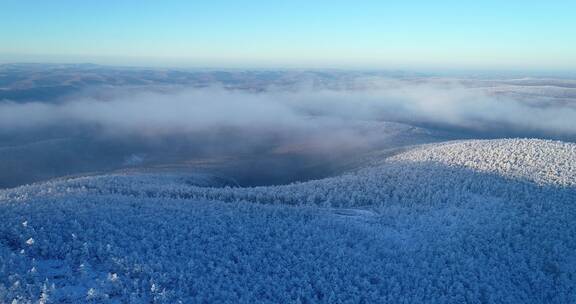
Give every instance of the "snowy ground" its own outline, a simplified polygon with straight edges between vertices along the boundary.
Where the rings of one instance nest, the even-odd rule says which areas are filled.
[[[451,142],[421,146],[341,176],[289,185],[244,188],[210,187],[210,177],[175,174],[120,174],[60,180],[0,191],[0,302],[93,303],[287,303],[573,303],[576,298],[576,144],[538,140],[492,140]]]

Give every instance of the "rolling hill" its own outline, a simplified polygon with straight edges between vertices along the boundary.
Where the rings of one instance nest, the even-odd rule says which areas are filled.
[[[293,302],[302,303],[388,302],[403,303],[569,303],[576,295],[576,144],[532,139],[500,139],[445,142],[418,146],[396,155],[375,157],[370,164],[338,176],[287,185],[251,187],[231,187],[219,178],[178,173],[124,173],[56,180],[0,191],[0,301],[60,303],[103,302],[200,303],[204,302],[263,303]]]

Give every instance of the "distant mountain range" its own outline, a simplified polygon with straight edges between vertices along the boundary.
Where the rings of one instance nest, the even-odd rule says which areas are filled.
[[[397,71],[389,71],[357,72],[333,70],[217,70],[188,70],[122,67],[105,66],[90,64],[5,64],[0,66],[0,100],[9,100],[18,102],[39,101],[55,101],[87,89],[97,87],[148,87],[176,86],[197,87],[219,86],[227,88],[256,91],[263,90],[272,86],[283,88],[304,84],[317,88],[332,88],[352,85],[353,80],[363,77],[381,77],[410,78],[426,76],[425,74]]]

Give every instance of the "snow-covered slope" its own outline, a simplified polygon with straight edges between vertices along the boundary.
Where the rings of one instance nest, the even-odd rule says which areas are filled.
[[[377,162],[371,166],[337,177],[289,185],[247,188],[205,187],[206,177],[195,183],[195,177],[178,174],[107,175],[56,181],[0,191],[0,301],[95,302],[171,303],[220,302],[243,303],[262,302],[391,303],[570,303],[576,296],[576,145],[552,141],[515,139],[507,140],[452,142],[422,146]]]

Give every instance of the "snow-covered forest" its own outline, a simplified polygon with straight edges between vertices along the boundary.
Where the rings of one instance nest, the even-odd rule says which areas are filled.
[[[369,164],[335,177],[277,186],[243,187],[227,186],[209,176],[174,173],[120,173],[54,180],[0,191],[0,302],[15,303],[319,303],[572,303],[576,297],[576,144],[532,139],[457,141],[416,146],[396,155],[376,157]]]

